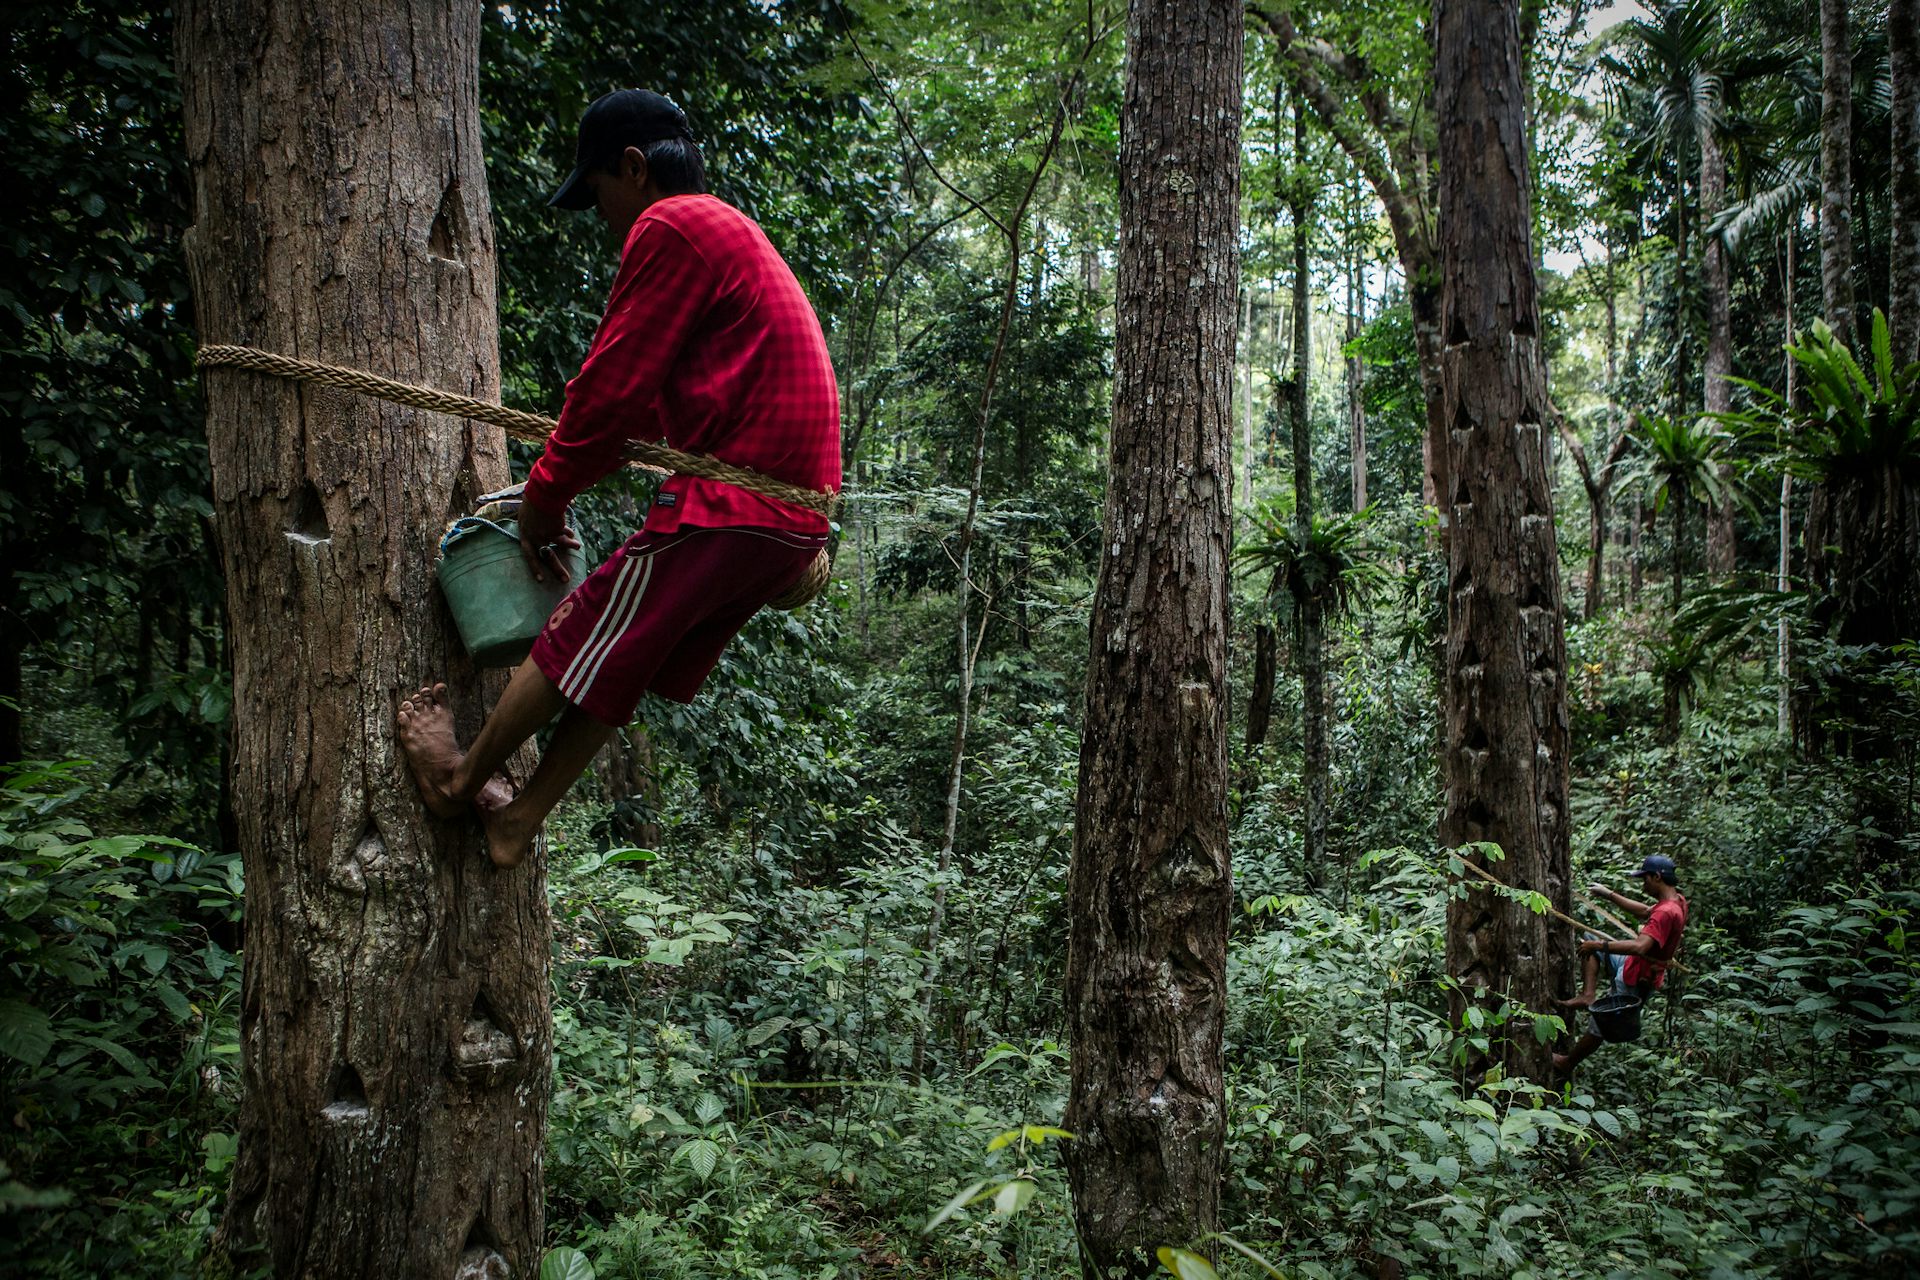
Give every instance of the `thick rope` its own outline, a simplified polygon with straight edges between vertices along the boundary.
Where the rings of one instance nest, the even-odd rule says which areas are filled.
[[[232,345],[201,346],[197,360],[202,367],[230,367],[357,392],[401,405],[489,423],[522,440],[541,444],[558,425],[553,419],[485,401],[404,383],[350,368],[304,360],[254,348]],[[630,465],[664,474],[679,473],[727,483],[774,500],[831,517],[838,498],[834,493],[803,488],[711,457],[683,452],[661,444],[629,440],[625,450]]]

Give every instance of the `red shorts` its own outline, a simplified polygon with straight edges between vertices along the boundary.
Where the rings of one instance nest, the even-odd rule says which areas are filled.
[[[665,533],[637,532],[556,607],[533,647],[531,658],[569,702],[603,724],[628,725],[643,694],[650,691],[678,702],[691,702],[730,641],[759,608],[797,582],[825,543],[825,538],[769,529],[697,528]]]

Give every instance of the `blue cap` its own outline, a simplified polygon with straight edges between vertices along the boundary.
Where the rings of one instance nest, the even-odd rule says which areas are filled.
[[[1627,874],[1638,877],[1657,876],[1667,884],[1677,886],[1677,866],[1673,859],[1662,855],[1650,855],[1645,857],[1639,866],[1630,870]]]

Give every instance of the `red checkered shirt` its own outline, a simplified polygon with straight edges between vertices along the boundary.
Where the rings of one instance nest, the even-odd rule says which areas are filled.
[[[663,198],[643,212],[628,235],[606,310],[582,370],[568,385],[562,415],[525,487],[524,501],[553,512],[619,466],[628,439],[664,439],[671,447],[712,456],[809,489],[838,491],[841,481],[838,392],[821,325],[795,277],[757,224],[716,197],[689,195]],[[665,481],[643,527],[660,533],[687,527],[764,527],[821,535],[829,529],[825,517],[719,482],[681,475]]]

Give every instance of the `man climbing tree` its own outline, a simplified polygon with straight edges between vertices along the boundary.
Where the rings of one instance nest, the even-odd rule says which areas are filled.
[[[602,322],[582,371],[569,385],[565,410],[524,490],[518,529],[531,571],[567,575],[557,548],[577,544],[565,516],[572,497],[619,466],[629,438],[664,435],[674,448],[696,451],[817,491],[839,488],[838,397],[821,327],[796,279],[756,224],[706,191],[704,164],[683,112],[657,93],[626,89],[599,98],[581,119],[575,169],[549,203],[564,210],[593,209],[624,241],[621,263]],[[477,801],[494,864],[508,869],[521,863],[545,818],[648,691],[691,702],[732,637],[757,610],[802,578],[826,544],[827,518],[720,481],[680,474],[663,485],[641,530],[560,604],[468,751],[459,751],[443,685],[424,686],[399,709],[399,734],[429,809],[455,819]],[[494,778],[509,756],[557,715],[560,722],[530,781],[515,795]]]
[[[543,1147],[550,1067],[548,902],[541,875],[498,876],[479,858],[472,829],[426,818],[410,793],[387,726],[409,674],[430,667],[464,690],[478,684],[433,599],[432,550],[450,509],[508,479],[501,432],[253,375],[221,372],[206,379],[207,431],[216,522],[225,570],[233,681],[231,786],[246,883],[239,1142],[220,1238],[241,1271],[319,1277],[531,1275],[541,1259]],[[477,106],[478,7],[190,0],[179,10],[176,49],[196,207],[188,245],[200,338],[306,354],[489,397],[497,390],[495,260]]]
[[[1095,599],[1069,895],[1071,926],[1066,998],[1072,1041],[1069,1165],[1085,1275],[1153,1275],[1155,1247],[1196,1242],[1216,1229],[1225,1116],[1222,1058],[1229,881],[1225,678],[1228,605],[1231,402],[1236,297],[1242,49],[1241,7],[1224,1],[1132,0],[1128,21],[1128,58],[1121,143],[1116,382],[1101,567]]]
[[[1665,855],[1649,855],[1630,874],[1653,901],[1649,903],[1629,898],[1600,883],[1588,886],[1593,894],[1645,921],[1632,939],[1612,939],[1589,935],[1578,946],[1583,959],[1583,981],[1580,995],[1558,1003],[1569,1009],[1591,1009],[1598,997],[1598,978],[1604,965],[1609,976],[1609,995],[1634,994],[1643,1002],[1665,983],[1667,972],[1679,951],[1688,915],[1688,902],[1679,889],[1676,863]],[[1568,1076],[1603,1043],[1597,1023],[1578,1037],[1569,1054],[1552,1056],[1555,1069]]]
[[[1499,877],[1518,889],[1537,891],[1562,913],[1569,907],[1568,727],[1564,630],[1552,491],[1543,427],[1547,406],[1531,228],[1531,191],[1518,5],[1512,0],[1440,0],[1435,15],[1440,177],[1438,215],[1442,260],[1447,502],[1451,512],[1441,844],[1449,848],[1490,840],[1506,850]],[[1483,993],[1543,1013],[1572,964],[1572,938],[1564,928],[1508,899],[1476,891],[1448,903],[1447,964],[1457,986],[1455,1015]],[[1547,1081],[1550,1047],[1517,1025],[1503,1053],[1508,1070]],[[1469,1063],[1476,1076],[1488,1063]]]

